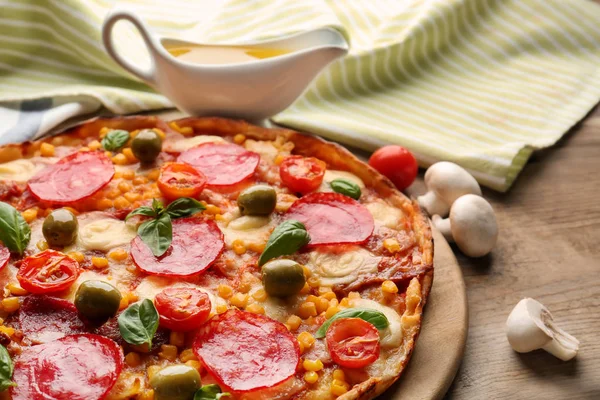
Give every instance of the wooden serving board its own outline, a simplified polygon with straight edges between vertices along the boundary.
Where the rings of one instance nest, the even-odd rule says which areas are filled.
[[[434,277],[432,289],[426,305],[421,332],[411,359],[406,369],[398,381],[380,398],[387,400],[434,400],[441,399],[445,394],[453,381],[461,361],[465,347],[468,329],[468,312],[466,290],[460,267],[449,245],[440,233],[434,228],[433,232],[434,242]]]

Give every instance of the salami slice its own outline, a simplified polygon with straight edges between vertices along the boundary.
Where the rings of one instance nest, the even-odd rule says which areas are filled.
[[[86,332],[86,327],[83,321],[78,317],[78,313],[73,303],[63,299],[43,295],[39,296],[29,296],[25,297],[19,311],[19,322],[22,330],[25,336],[34,343],[46,343],[63,337],[69,335]]]
[[[356,244],[365,242],[371,235],[374,229],[374,221],[370,212],[357,201],[349,197],[336,193],[312,193],[301,198],[293,203],[286,215],[286,219],[296,219],[304,224],[311,238],[309,246],[352,243]]]
[[[159,257],[155,257],[149,247],[137,236],[131,241],[131,255],[136,265],[145,272],[152,275],[176,277],[183,277],[198,274],[210,267],[220,254],[224,247],[223,234],[214,221],[197,218],[186,218],[173,221],[172,244],[165,254]]]
[[[215,187],[234,185],[253,175],[260,162],[260,156],[256,153],[245,150],[243,147],[229,143],[205,143],[184,152],[178,157],[178,161],[187,163],[191,165],[206,176],[207,180],[207,185]]]
[[[217,381],[232,391],[241,392],[249,392],[274,386],[286,380],[295,373],[299,362],[299,346],[297,341],[284,325],[263,315],[255,314],[233,309],[214,318],[201,329],[195,339],[193,346],[194,353],[201,359],[202,363]]]
[[[12,400],[45,400],[49,399],[80,400],[98,400],[103,398],[115,384],[123,366],[123,354],[117,344],[111,340],[98,335],[85,334],[68,336],[45,344],[25,348],[15,363],[13,379],[18,386],[11,388]]]
[[[61,204],[79,201],[92,195],[109,183],[114,174],[114,167],[110,159],[103,152],[76,152],[61,159],[56,164],[50,165],[39,172],[28,182],[28,187],[34,196],[41,200]]]
[[[0,270],[5,267],[10,259],[10,253],[9,249],[4,246],[0,245]]]

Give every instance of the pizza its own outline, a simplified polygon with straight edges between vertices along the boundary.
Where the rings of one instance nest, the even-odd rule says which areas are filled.
[[[339,145],[290,130],[261,128],[242,121],[219,118],[188,118],[167,122],[151,115],[92,120],[50,139],[0,147],[0,283],[2,287],[0,338],[0,388],[12,400],[37,399],[303,399],[373,399],[399,378],[409,359],[419,332],[423,310],[433,280],[433,243],[428,221],[415,203],[396,190],[391,182]]]

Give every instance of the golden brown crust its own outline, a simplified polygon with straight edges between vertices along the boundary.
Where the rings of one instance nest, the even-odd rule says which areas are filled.
[[[274,140],[281,136],[295,144],[294,153],[320,158],[336,169],[346,170],[361,178],[366,185],[372,187],[378,194],[403,211],[408,215],[420,249],[422,273],[410,283],[413,288],[418,286],[418,301],[413,309],[408,309],[402,316],[407,322],[402,346],[396,350],[397,354],[392,356],[399,361],[394,365],[395,369],[383,377],[372,377],[357,385],[348,392],[337,399],[346,400],[366,400],[375,398],[386,390],[398,379],[409,360],[419,333],[423,309],[430,291],[433,279],[433,242],[431,230],[427,219],[415,201],[409,199],[397,190],[389,180],[363,162],[342,146],[316,137],[286,129],[269,129],[249,124],[245,121],[220,118],[186,118],[168,122],[152,116],[130,116],[132,117],[100,118],[91,120],[68,131],[68,134],[81,138],[96,135],[102,127],[130,130],[149,128],[160,128],[169,134],[176,134],[173,123],[180,128],[191,127],[194,131],[194,135],[205,134],[221,136],[235,135],[241,133],[249,138],[257,140]],[[30,156],[39,146],[40,141],[14,145],[0,146],[0,163]]]

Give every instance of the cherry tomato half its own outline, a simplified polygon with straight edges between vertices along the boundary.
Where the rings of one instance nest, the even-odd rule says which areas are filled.
[[[160,325],[168,329],[175,331],[188,331],[196,329],[206,322],[209,316],[211,309],[211,302],[209,296],[204,292],[196,288],[188,287],[177,287],[173,288],[168,288],[159,293],[155,298],[154,303],[159,314],[160,318]]]
[[[181,163],[170,163],[162,166],[157,184],[161,192],[167,199],[174,200],[183,197],[196,197],[204,188],[207,181],[204,175],[189,164]]]
[[[371,364],[378,359],[380,347],[378,330],[370,323],[358,318],[343,318],[334,321],[327,330],[326,337],[327,346],[334,362],[343,367],[352,368],[361,368]]]
[[[53,250],[46,250],[33,256],[27,257],[23,260],[20,268],[17,274],[17,278],[22,288],[34,294],[41,294],[61,291],[69,288],[78,277],[80,272],[78,262],[63,253]]]
[[[322,183],[326,167],[325,163],[317,158],[297,156],[289,156],[284,159],[280,165],[280,176],[284,185],[293,192],[305,194],[317,189]]]
[[[403,147],[395,145],[389,145],[376,150],[371,156],[369,160],[369,165],[392,181],[399,190],[403,190],[410,186],[416,178],[418,171],[418,164],[413,154]]]
[[[0,270],[6,266],[7,265],[10,258],[10,253],[9,249],[1,245],[0,246]]]

